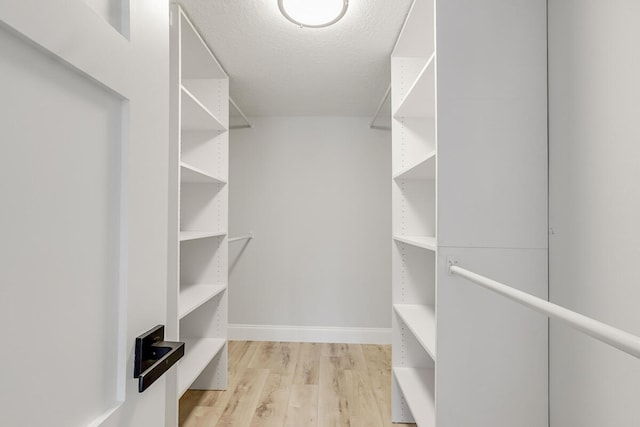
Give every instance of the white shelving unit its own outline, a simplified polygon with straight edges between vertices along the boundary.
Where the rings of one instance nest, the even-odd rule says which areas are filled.
[[[393,258],[393,311],[392,326],[393,336],[392,359],[393,372],[392,389],[392,422],[415,422],[420,426],[434,426],[436,417],[435,383],[437,318],[436,297],[436,274],[435,269],[438,243],[436,233],[436,190],[437,166],[435,76],[436,55],[434,47],[434,0],[415,0],[391,57],[392,75],[392,142]]]
[[[169,285],[167,338],[185,342],[185,356],[180,360],[174,378],[168,377],[167,425],[174,425],[177,418],[177,400],[188,389],[224,390],[227,386],[227,325],[228,243],[227,239],[228,217],[228,130],[229,114],[228,77],[180,5],[172,5],[171,22],[171,161],[174,192],[170,196],[170,219],[173,224],[171,257],[175,260],[175,265],[170,263],[170,276],[174,282]]]
[[[415,0],[391,56],[392,144],[392,422],[416,422],[419,427],[430,426],[537,427],[548,423],[548,346],[546,320],[510,306],[500,298],[448,274],[447,265],[452,259],[471,270],[543,297],[547,295],[548,224],[547,217],[546,4],[545,0],[506,3],[492,0],[477,3],[461,0]]]

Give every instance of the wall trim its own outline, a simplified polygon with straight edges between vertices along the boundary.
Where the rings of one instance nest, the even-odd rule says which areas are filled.
[[[367,328],[333,327],[297,326],[279,325],[228,324],[228,340],[260,341],[303,342],[330,343],[367,344],[391,344],[391,328]]]

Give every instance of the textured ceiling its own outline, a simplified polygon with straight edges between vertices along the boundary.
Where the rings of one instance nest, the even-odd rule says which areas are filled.
[[[333,26],[318,29],[300,28],[288,21],[280,14],[276,0],[181,0],[181,4],[230,76],[231,96],[247,115],[265,116],[286,115],[347,115],[368,116],[373,115],[389,83],[389,56],[412,0],[350,0],[349,8],[344,18]]]

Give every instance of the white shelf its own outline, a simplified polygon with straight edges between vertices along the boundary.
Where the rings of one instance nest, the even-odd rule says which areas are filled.
[[[391,55],[394,56],[407,57],[428,56],[433,52],[434,42],[434,15],[435,9],[433,0],[425,0],[421,1],[414,1],[397,40]]]
[[[183,318],[205,303],[224,291],[228,287],[225,285],[190,285],[181,290],[179,296],[178,311],[179,319]]]
[[[226,342],[226,339],[208,338],[202,338],[200,339],[182,339],[185,343],[185,356],[179,361],[178,370],[178,395],[180,398],[224,346]]]
[[[215,237],[226,236],[226,231],[219,232],[197,231],[180,231],[180,241],[186,241],[206,238]]]
[[[184,130],[200,131],[213,130],[222,131],[226,130],[225,125],[204,105],[188,90],[181,84],[182,99],[181,108],[181,128]]]
[[[437,241],[435,237],[423,236],[408,236],[394,235],[394,240],[421,248],[433,251],[435,252],[437,249]]]
[[[394,179],[421,180],[434,180],[436,177],[436,151],[434,150],[421,160],[419,162],[408,167],[393,176]]]
[[[400,104],[393,117],[426,117],[433,118],[435,114],[435,52],[429,59]]]
[[[202,170],[195,167],[184,162],[180,162],[181,170],[181,182],[186,183],[193,183],[216,184],[226,184],[226,181],[216,177]]]
[[[179,12],[181,19],[180,25],[181,33],[181,65],[183,78],[227,79],[228,77],[207,45],[201,37],[196,29],[187,17],[181,8]]]
[[[399,316],[433,360],[436,361],[436,319],[434,306],[429,305],[407,304],[395,304],[394,309]]]
[[[435,425],[435,404],[434,369],[405,368],[399,367],[393,369],[394,376],[401,390],[416,423],[420,427],[428,426],[430,427]]]

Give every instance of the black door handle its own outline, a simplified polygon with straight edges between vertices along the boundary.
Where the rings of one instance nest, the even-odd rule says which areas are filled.
[[[138,388],[139,392],[143,392],[180,359],[184,356],[184,342],[170,342],[164,341],[164,325],[159,325],[136,338],[136,343],[134,363],[134,378],[138,378]]]

